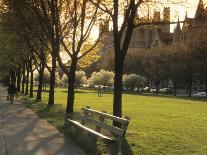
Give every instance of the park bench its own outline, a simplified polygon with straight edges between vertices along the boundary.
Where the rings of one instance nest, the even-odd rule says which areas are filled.
[[[96,145],[97,139],[98,137],[102,140],[104,140],[109,147],[113,144],[115,144],[112,148],[117,153],[109,153],[112,154],[116,154],[120,152],[121,148],[124,138],[129,122],[129,117],[122,118],[111,115],[103,111],[103,112],[96,111],[92,109],[89,108],[91,107],[86,107],[81,109],[80,119],[81,121],[80,122],[70,119],[68,119],[69,123],[70,123],[74,126],[75,126],[76,131],[80,131],[80,129],[85,132],[92,136],[92,139]],[[113,126],[113,122],[116,122],[120,124],[120,127],[117,127]],[[91,139],[89,143],[92,143]],[[78,135],[80,134],[79,132]]]

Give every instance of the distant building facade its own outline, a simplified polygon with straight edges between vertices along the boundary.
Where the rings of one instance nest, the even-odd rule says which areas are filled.
[[[165,7],[162,13],[163,15],[161,19],[161,12],[159,11],[154,11],[153,16],[151,20],[156,21],[165,22],[165,24],[155,25],[150,25],[142,26],[135,28],[132,36],[130,44],[129,49],[135,51],[141,48],[158,48],[163,47],[170,46],[179,42],[185,41],[188,37],[190,33],[194,33],[198,32],[201,28],[207,28],[207,8],[204,7],[203,0],[199,0],[199,1],[196,12],[194,18],[191,18],[187,17],[187,12],[183,23],[183,27],[181,27],[179,19],[173,33],[170,32],[170,15],[171,17],[170,9],[169,7]],[[103,52],[113,50],[113,33],[109,28],[109,22],[100,25],[100,31],[104,31],[105,32],[102,39],[103,47],[101,51]],[[193,80],[192,78],[193,84],[193,91],[205,90],[205,80],[204,75],[200,74],[198,75],[194,75]],[[168,79],[170,80],[160,82],[160,88],[167,87],[172,87],[172,80]],[[184,90],[180,89],[180,93],[185,93],[186,89],[184,84],[185,82],[184,80],[181,85],[182,85],[183,89]],[[154,83],[155,82],[151,81],[150,82],[151,87],[154,87]]]
[[[171,45],[173,40],[173,35],[174,34],[170,33],[170,9],[169,7],[165,7],[163,11],[163,17],[161,20],[161,15],[160,11],[154,11],[153,17],[149,20],[158,21],[164,21],[169,24],[157,25],[153,25],[141,26],[134,29],[129,47],[129,49],[144,48],[149,48],[162,47],[167,45]],[[100,31],[103,31],[104,28],[105,33],[103,36],[102,43],[104,44],[104,48],[101,50],[108,50],[112,48],[113,48],[113,32],[109,30],[109,22],[107,22],[105,23],[100,25]]]
[[[181,28],[179,20],[178,19],[177,25],[174,31],[173,36],[173,43],[175,44],[181,42],[183,42],[191,36],[196,35],[198,35],[199,31],[203,29],[207,29],[207,8],[205,8],[203,1],[204,0],[199,0],[199,1],[195,15],[195,16],[196,17],[192,18],[187,17],[187,12],[184,20],[182,30]],[[205,76],[202,71],[201,72],[196,74],[197,75],[193,75],[192,84],[192,88],[194,92],[198,91],[202,91],[206,90],[205,81]]]

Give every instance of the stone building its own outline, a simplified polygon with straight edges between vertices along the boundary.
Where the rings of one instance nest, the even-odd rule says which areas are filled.
[[[162,13],[163,15],[161,19],[161,12],[159,11],[154,11],[153,16],[150,20],[154,21],[158,21],[162,22],[163,21],[168,24],[152,25],[142,26],[135,28],[132,36],[130,44],[129,49],[135,51],[141,48],[154,48],[161,47],[170,46],[178,42],[181,42],[186,40],[190,34],[198,32],[201,28],[207,28],[207,8],[204,7],[203,0],[199,0],[199,1],[196,12],[194,18],[189,18],[186,12],[186,15],[183,23],[183,27],[181,27],[181,23],[180,23],[179,19],[173,33],[170,32],[170,9],[169,7],[165,7]],[[103,47],[101,51],[105,52],[113,50],[113,33],[109,28],[109,22],[105,23],[100,25],[100,32],[101,30],[102,32],[104,28],[105,33],[102,39]],[[205,79],[203,75],[199,74],[200,75],[194,75],[193,80],[193,91],[205,90]],[[171,79],[166,81],[161,81],[160,88],[163,87],[172,87],[172,83]],[[184,87],[183,89],[183,93],[184,93],[186,89]],[[153,87],[153,82],[151,82],[151,86]],[[184,84],[185,82],[186,81],[181,82]],[[149,15],[148,18],[150,18]]]
[[[186,13],[185,19],[184,20],[182,30],[181,28],[179,20],[178,19],[177,25],[174,31],[173,36],[173,43],[185,42],[185,40],[192,36],[197,35],[198,35],[199,31],[203,29],[207,29],[207,8],[205,8],[203,1],[204,0],[199,0],[199,1],[196,12],[194,18],[189,18]],[[192,89],[194,92],[199,91],[205,90],[205,76],[202,71],[199,73],[194,73],[192,81]]]
[[[165,7],[163,10],[162,15],[163,13],[163,17],[161,20],[161,12],[159,11],[154,11],[153,17],[149,20],[158,21],[164,21],[168,24],[158,25],[154,25],[142,26],[135,28],[132,36],[130,44],[129,49],[143,48],[147,48],[162,47],[168,45],[172,45],[173,35],[174,34],[170,33],[170,9],[169,7]],[[104,44],[104,48],[101,50],[108,50],[112,48],[113,48],[113,32],[109,30],[109,22],[107,22],[105,23],[100,25],[100,31],[103,31],[104,28],[105,33],[103,37],[102,42]],[[148,18],[150,18],[149,15]]]

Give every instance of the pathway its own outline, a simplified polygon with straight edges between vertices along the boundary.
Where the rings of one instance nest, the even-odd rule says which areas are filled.
[[[12,105],[7,101],[5,100],[6,96],[5,90],[0,86],[0,155],[82,155],[87,154],[79,148],[67,137],[66,137],[61,133],[54,127],[45,120],[39,118],[32,110],[27,108],[20,103],[16,102]]]

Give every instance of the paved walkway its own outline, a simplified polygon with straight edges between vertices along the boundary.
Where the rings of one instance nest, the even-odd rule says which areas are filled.
[[[39,118],[32,110],[27,108],[20,103],[15,102],[13,105],[9,104],[5,99],[6,94],[4,89],[0,86],[0,155],[82,155],[87,154],[76,146],[68,137],[66,138],[57,130],[50,124],[45,120]]]

